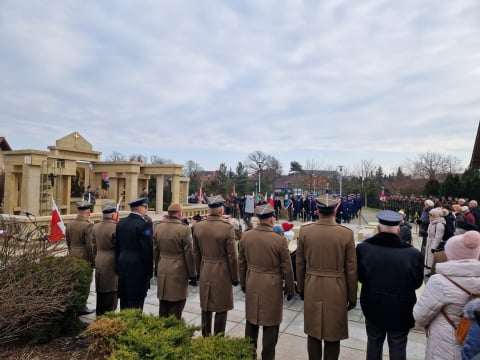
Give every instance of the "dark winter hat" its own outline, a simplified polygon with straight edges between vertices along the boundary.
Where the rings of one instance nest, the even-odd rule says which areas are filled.
[[[76,203],[76,206],[78,210],[83,210],[90,209],[92,205],[90,202],[84,200]]]
[[[389,226],[398,226],[403,219],[402,215],[401,215],[397,212],[390,210],[381,210],[376,216],[378,219],[380,224],[386,225]]]
[[[214,195],[216,196],[208,197],[207,196],[207,201],[209,209],[210,208],[216,208],[224,205],[225,199],[220,195]]]
[[[130,202],[128,204],[131,208],[140,207],[138,206],[143,206],[147,207],[148,206],[147,201],[148,200],[144,197],[137,199]]]
[[[263,204],[265,205],[260,205],[255,208],[255,212],[257,217],[260,219],[266,219],[275,216],[275,212],[273,207],[269,204]]]

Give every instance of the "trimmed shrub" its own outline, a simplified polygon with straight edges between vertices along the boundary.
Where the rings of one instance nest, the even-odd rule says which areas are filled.
[[[93,354],[110,359],[170,359],[174,360],[185,359],[211,360],[220,359],[251,359],[252,353],[252,345],[245,339],[237,339],[217,336],[193,338],[194,332],[200,328],[186,325],[183,319],[179,320],[173,317],[163,318],[153,315],[146,315],[137,310],[126,310],[119,313],[111,312],[106,314],[90,325],[85,333],[91,342],[90,350]]]

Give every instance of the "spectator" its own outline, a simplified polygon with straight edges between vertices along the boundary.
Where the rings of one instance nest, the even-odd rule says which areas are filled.
[[[480,208],[476,200],[471,200],[469,203],[470,212],[473,214],[474,220],[475,221],[474,224],[478,227],[476,228],[480,228]]]
[[[467,206],[462,206],[461,209],[464,215],[465,220],[470,223],[476,226],[475,219],[474,215],[471,212],[469,207]]]
[[[433,275],[427,283],[423,292],[413,310],[413,314],[418,324],[425,327],[428,334],[427,338],[425,360],[450,359],[461,359],[461,345],[454,335],[455,331],[449,321],[450,320],[457,326],[464,306],[470,297],[460,286],[472,293],[480,293],[480,263],[478,259],[480,255],[480,233],[473,231],[469,231],[464,234],[455,236],[449,239],[445,246],[445,253],[449,260],[436,266],[437,274]]]
[[[426,251],[426,245],[428,234],[428,227],[430,223],[430,219],[429,214],[430,212],[433,208],[434,204],[432,200],[428,199],[424,201],[424,207],[421,214],[419,221],[418,219],[419,227],[419,236],[422,237],[421,252],[422,256],[425,257]]]
[[[472,360],[476,356],[480,358],[480,349],[480,298],[478,298],[470,301],[465,305],[463,315],[471,320],[471,325],[466,339],[461,351],[462,356],[462,360]]]
[[[405,212],[401,210],[397,212],[402,216],[402,220],[400,223],[400,234],[399,234],[403,242],[410,245],[412,240],[412,228],[411,224],[407,220]]]
[[[379,222],[377,234],[357,245],[358,280],[362,283],[360,302],[365,318],[367,337],[367,360],[382,360],[383,344],[386,336],[388,340],[390,359],[395,360],[406,359],[406,349],[409,330],[415,325],[412,310],[416,300],[415,290],[421,286],[423,281],[423,268],[421,252],[409,245],[404,244],[399,236],[399,226],[402,216],[396,212],[389,210],[382,210],[377,215]]]
[[[428,228],[428,235],[426,244],[425,259],[425,268],[430,270],[432,266],[433,260],[433,255],[438,246],[442,240],[445,230],[445,220],[443,216],[442,208],[435,208],[430,211],[429,215],[430,219],[430,224]]]

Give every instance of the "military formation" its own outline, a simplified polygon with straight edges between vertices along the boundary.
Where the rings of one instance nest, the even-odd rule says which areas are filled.
[[[131,308],[142,309],[152,277],[156,276],[160,318],[171,316],[181,319],[190,286],[199,286],[202,336],[225,335],[228,312],[233,309],[233,288],[239,285],[245,296],[245,336],[252,344],[252,358],[256,358],[259,333],[263,329],[261,359],[274,359],[283,315],[284,300],[289,301],[296,295],[304,302],[304,331],[307,335],[307,350],[309,359],[339,359],[340,341],[348,338],[348,312],[356,307],[358,283],[361,283],[360,303],[365,319],[367,338],[367,359],[382,359],[384,339],[388,338],[390,359],[405,359],[408,333],[415,324],[413,309],[416,303],[415,291],[424,283],[424,254],[400,237],[401,226],[407,219],[405,204],[410,204],[410,200],[390,197],[385,202],[386,209],[378,212],[378,233],[355,246],[353,231],[342,224],[342,208],[358,201],[358,197],[336,198],[328,193],[313,199],[315,208],[313,221],[300,227],[295,251],[290,250],[286,236],[274,230],[278,212],[270,203],[263,201],[249,210],[257,219],[257,226],[248,226],[241,232],[225,215],[225,199],[219,195],[207,197],[209,213],[205,218],[195,216],[191,224],[182,217],[182,205],[173,203],[162,220],[154,224],[147,214],[147,200],[142,198],[130,202],[131,213],[118,222],[118,211],[115,204],[103,204],[103,221],[93,224],[90,220],[90,203],[83,201],[77,204],[77,218],[68,225],[66,235],[69,254],[87,260],[95,269],[97,300],[97,316],[116,309],[119,300],[121,310]],[[422,216],[434,201],[423,199]],[[285,205],[295,208],[294,199],[288,197]],[[394,211],[402,205],[402,212]]]

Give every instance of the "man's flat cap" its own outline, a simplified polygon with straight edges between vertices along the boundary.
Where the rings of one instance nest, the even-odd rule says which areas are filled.
[[[213,208],[219,207],[224,205],[225,199],[220,195],[214,195],[216,196],[208,197],[207,198],[208,207]]]
[[[130,202],[128,204],[131,208],[140,207],[138,206],[143,206],[147,207],[148,206],[147,199],[144,197],[137,199]]]
[[[167,210],[167,211],[172,212],[181,212],[182,210],[182,208],[180,204],[176,203],[171,203],[173,204],[170,204]]]
[[[260,205],[255,208],[255,212],[257,217],[261,219],[265,219],[275,216],[275,211],[273,207],[269,204],[263,204],[265,205]]]
[[[83,210],[90,209],[92,205],[90,202],[84,200],[76,203],[76,206],[78,210]]]
[[[384,225],[391,226],[398,226],[403,219],[402,215],[397,212],[390,210],[381,210],[376,216],[378,219],[379,223]]]

